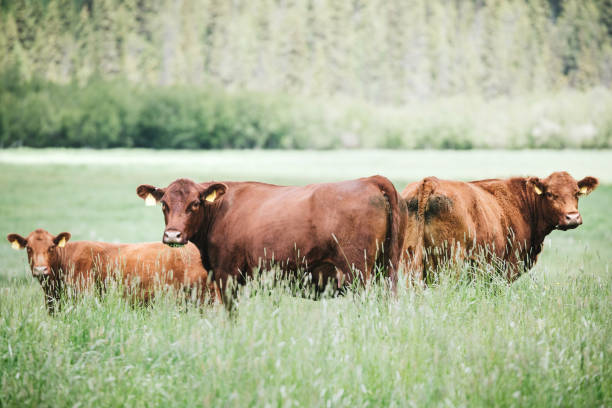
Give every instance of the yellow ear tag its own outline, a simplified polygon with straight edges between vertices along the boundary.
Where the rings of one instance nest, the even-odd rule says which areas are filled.
[[[534,187],[536,194],[540,195],[542,194],[542,190],[537,186],[534,185]]]
[[[155,206],[157,202],[155,198],[150,193],[146,196],[145,201],[145,205],[148,206]]]
[[[582,186],[584,187],[580,188],[580,194],[584,194],[583,195],[587,194],[588,191],[588,187],[586,186]]]
[[[63,248],[66,244],[66,240],[63,236],[62,238],[57,245],[57,247]]]
[[[209,202],[214,202],[217,195],[217,194],[216,190],[213,190],[210,194],[206,196],[205,200]]]
[[[20,250],[21,248],[21,247],[20,243],[16,240],[15,240],[11,242],[11,245],[12,249],[16,250]]]

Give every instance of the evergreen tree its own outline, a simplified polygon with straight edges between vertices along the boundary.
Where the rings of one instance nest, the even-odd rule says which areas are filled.
[[[95,70],[95,65],[97,60],[96,41],[93,30],[93,26],[91,22],[89,8],[83,7],[80,12],[78,21],[75,28],[75,52],[73,56],[73,61],[72,66],[74,67],[72,75],[77,82],[82,85],[92,76]]]
[[[226,87],[314,95],[340,95],[382,103],[399,104],[414,100],[468,93],[491,97],[535,91],[555,90],[567,86],[581,89],[600,85],[609,86],[612,80],[612,0],[487,0],[469,1],[447,0],[214,0],[16,0],[3,6],[0,31],[0,71],[18,66],[19,76],[26,80],[34,75],[59,83],[75,78],[82,85],[95,75],[104,78],[124,77],[135,83],[163,85],[217,83]]]

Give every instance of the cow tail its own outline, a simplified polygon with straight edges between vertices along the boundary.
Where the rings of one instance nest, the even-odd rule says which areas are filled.
[[[403,250],[405,234],[405,229],[407,222],[407,208],[404,200],[401,200],[399,194],[390,180],[382,176],[375,176],[376,181],[380,190],[381,190],[389,204],[389,210],[388,215],[389,219],[383,257],[384,265],[390,269],[391,287],[395,293],[398,279],[398,270],[400,266],[401,258]]]
[[[438,179],[435,177],[426,177],[421,183],[418,188],[417,193],[418,204],[416,216],[417,223],[416,234],[416,244],[414,248],[414,252],[412,261],[413,279],[419,283],[423,283],[425,278],[425,266],[424,257],[425,250],[424,245],[425,231],[425,220],[428,201],[438,185]]]

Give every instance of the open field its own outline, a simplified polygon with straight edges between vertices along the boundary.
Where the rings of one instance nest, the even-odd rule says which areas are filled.
[[[71,304],[55,317],[47,316],[39,286],[26,267],[26,253],[11,250],[8,242],[0,246],[0,406],[267,406],[612,406],[612,258],[612,151],[230,151],[212,152],[29,150],[0,150],[0,232],[3,237],[12,231],[23,235],[40,226],[55,234],[69,230],[74,240],[87,239],[122,242],[155,241],[161,238],[164,223],[160,208],[146,208],[134,191],[142,183],[165,185],[179,176],[201,180],[255,180],[286,184],[302,184],[381,174],[390,177],[400,191],[407,182],[429,175],[464,180],[529,174],[543,177],[556,170],[568,170],[576,179],[588,175],[599,176],[602,185],[579,204],[585,224],[576,230],[550,234],[536,268],[511,286],[498,282],[443,282],[425,290],[401,290],[397,299],[389,299],[378,286],[345,297],[314,302],[289,296],[282,287],[241,299],[236,320],[231,322],[223,309],[186,310],[165,296],[146,309],[129,307],[114,291],[101,300],[89,296]]]

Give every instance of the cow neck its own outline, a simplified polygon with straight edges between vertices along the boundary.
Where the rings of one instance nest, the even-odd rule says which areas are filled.
[[[531,244],[528,256],[533,264],[542,248],[545,237],[554,229],[547,224],[543,216],[543,212],[540,197],[536,194],[534,189],[530,186],[526,179],[522,179],[523,200],[519,200],[527,208],[522,208],[523,213],[529,215],[529,219],[528,221],[531,233]]]
[[[67,271],[70,266],[69,263],[70,259],[70,255],[68,250],[72,245],[67,243],[66,246],[62,248],[56,248],[57,256],[54,265],[51,265],[52,271],[55,277],[61,279]]]
[[[199,250],[203,266],[208,271],[212,271],[212,267],[210,262],[208,245],[210,232],[214,223],[219,206],[218,204],[212,204],[205,214],[199,229],[194,235],[192,242],[196,245]]]

